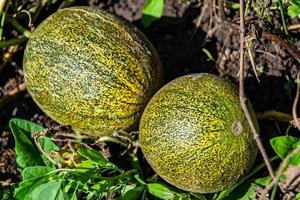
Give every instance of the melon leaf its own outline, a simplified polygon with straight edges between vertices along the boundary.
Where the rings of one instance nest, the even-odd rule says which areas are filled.
[[[9,125],[15,139],[16,160],[19,167],[19,168],[23,169],[30,166],[35,166],[44,165],[44,163],[39,151],[37,147],[35,146],[31,137],[31,135],[39,131],[41,131],[45,129],[39,125],[26,120],[15,118],[14,118],[10,120]]]
[[[147,189],[149,193],[159,198],[164,200],[168,200],[173,199],[175,195],[174,194],[174,193],[165,186],[161,184],[157,183],[149,183],[151,184],[147,184]]]
[[[143,17],[142,21],[144,26],[146,27],[150,26],[152,22],[158,19],[162,16],[163,12],[163,8],[164,2],[163,0],[147,0],[147,1],[143,9]]]
[[[293,150],[299,141],[298,138],[291,136],[281,136],[273,138],[270,141],[272,147],[279,157],[283,159],[287,156],[289,152]]]

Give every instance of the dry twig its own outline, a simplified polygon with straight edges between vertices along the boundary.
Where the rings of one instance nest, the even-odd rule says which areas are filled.
[[[13,100],[17,97],[23,92],[26,91],[26,87],[25,83],[22,83],[20,84],[15,88],[10,91],[0,99],[0,109]]]
[[[299,98],[300,88],[300,84],[298,81],[297,83],[297,89],[295,98],[293,104],[292,111],[293,119],[295,123],[295,124],[299,131],[300,131],[300,127],[299,120],[297,116],[297,107]],[[297,79],[299,82],[300,78],[300,71],[299,69],[297,76]]]
[[[261,36],[263,39],[277,43],[280,47],[287,50],[296,60],[300,61],[300,52],[298,48],[296,46],[285,40],[276,35],[270,33],[264,32],[262,32]]]
[[[250,127],[252,131],[256,142],[261,154],[262,154],[264,160],[270,175],[275,182],[277,182],[277,178],[276,178],[274,173],[270,162],[262,143],[260,139],[259,133],[257,131],[253,122],[247,106],[246,103],[247,99],[246,101],[244,90],[244,58],[245,38],[245,30],[244,9],[244,0],[240,0],[240,61],[239,66],[240,64],[239,83],[239,92],[241,105]]]

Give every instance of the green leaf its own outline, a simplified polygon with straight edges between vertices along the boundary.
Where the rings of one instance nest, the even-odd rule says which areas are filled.
[[[30,196],[31,190],[32,192],[35,188],[48,181],[48,177],[40,177],[42,178],[38,178],[26,181],[21,182],[17,188],[16,188],[14,197],[15,197],[16,200],[31,200]]]
[[[44,165],[44,163],[39,151],[37,147],[33,144],[33,140],[31,137],[31,135],[39,131],[45,130],[44,129],[44,128],[36,124],[26,120],[14,118],[10,120],[9,125],[15,139],[16,160],[18,165],[21,169],[23,169],[30,166],[39,166]]]
[[[22,173],[22,177],[23,181],[31,180],[32,179],[39,178],[44,176],[50,172],[54,170],[53,169],[45,166],[31,166],[33,167],[28,167],[23,170]]]
[[[284,159],[288,154],[291,151],[295,148],[295,143],[296,145],[299,141],[296,137],[290,136],[281,136],[273,138],[270,141],[271,145],[274,150],[278,155],[280,158]]]
[[[78,151],[79,154],[87,159],[88,159],[100,165],[101,166],[107,166],[107,165],[109,162],[105,159],[101,153],[93,149],[90,149],[85,147],[81,147]]]
[[[65,200],[64,195],[61,189],[61,182],[60,182],[51,181],[44,184],[43,184],[36,188],[31,192],[30,196],[32,199],[33,200]]]
[[[296,196],[296,200],[300,200],[300,191]]]
[[[72,195],[70,200],[77,200],[77,192],[79,184],[80,183],[78,183]]]
[[[165,186],[161,184],[157,183],[149,183],[151,184],[147,184],[147,189],[150,194],[152,194],[152,195],[164,200],[168,200],[173,199],[175,195],[174,194],[174,193]]]
[[[134,188],[127,191],[119,198],[117,199],[120,200],[134,200],[138,199],[140,194],[143,190],[144,188],[141,186]]]
[[[300,153],[298,153],[294,155],[288,160],[288,164],[295,165],[296,166],[300,165]]]
[[[265,177],[256,179],[255,182],[257,184],[261,186],[266,186],[270,184],[272,180],[271,176],[267,176]]]
[[[91,160],[86,160],[84,161],[83,161],[77,165],[76,166],[76,171],[83,173],[84,173],[92,169],[96,168],[96,166],[94,164],[95,162]]]
[[[288,8],[288,15],[292,18],[300,17],[300,5],[292,4],[294,5],[290,5]]]
[[[206,55],[208,59],[206,60],[208,61],[212,61],[216,62],[216,61],[213,57],[211,53],[209,52],[210,51],[205,48],[202,48],[202,50]]]
[[[240,200],[256,200],[256,194],[255,185],[253,184],[252,183],[250,188],[249,186],[249,188],[245,195],[241,198],[238,199]]]
[[[49,154],[53,151],[59,151],[60,149],[55,143],[48,138],[44,137],[42,137],[38,139],[41,146],[45,152]],[[46,164],[44,165],[51,167],[55,167],[51,161],[43,154],[42,153],[42,158],[44,163]],[[57,162],[59,158],[57,158],[56,160]]]
[[[149,27],[153,21],[157,20],[157,19],[161,18],[161,17],[163,13],[164,0],[147,0],[146,4],[144,5],[143,12],[143,16],[142,20],[143,24],[145,27]]]

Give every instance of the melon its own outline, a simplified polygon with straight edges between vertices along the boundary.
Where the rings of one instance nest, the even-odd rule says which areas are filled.
[[[156,173],[166,181],[179,188],[187,191],[201,193],[211,193],[220,191],[236,183],[240,177],[246,173],[250,169],[253,164],[257,154],[257,147],[248,123],[241,108],[237,88],[227,81],[212,75],[202,73],[183,76],[172,81],[163,87],[155,94],[146,107],[141,119],[139,129],[139,140],[143,154]],[[248,106],[257,128],[258,128],[256,119],[250,102]]]
[[[74,129],[85,133],[99,135],[109,135],[118,130],[129,130],[136,127],[144,108],[146,104],[160,86],[162,79],[161,64],[157,52],[147,38],[136,27],[112,14],[105,11],[90,7],[72,7],[57,11],[41,23],[32,34],[26,46],[23,62],[24,67],[25,81],[29,93],[38,106],[53,119],[62,124],[69,125]]]

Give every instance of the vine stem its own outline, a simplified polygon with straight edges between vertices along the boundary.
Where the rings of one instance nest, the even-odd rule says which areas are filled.
[[[245,42],[245,33],[244,4],[244,0],[240,0],[240,58],[239,67],[240,65],[239,74],[239,90],[240,100],[241,106],[243,110],[254,136],[254,138],[261,153],[265,163],[270,175],[275,182],[277,183],[277,179],[272,168],[270,161],[266,152],[260,139],[259,133],[257,131],[253,122],[247,106],[246,103],[247,99],[245,98],[244,85],[244,58],[245,52],[244,54]]]

